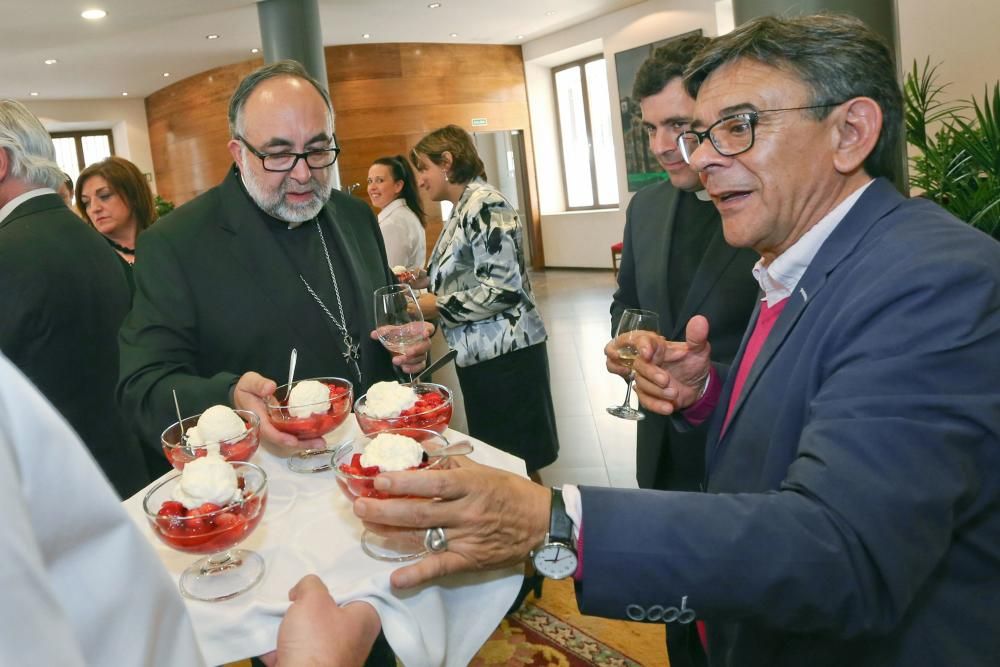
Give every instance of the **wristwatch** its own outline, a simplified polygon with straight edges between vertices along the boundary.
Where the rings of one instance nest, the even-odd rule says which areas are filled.
[[[532,553],[532,561],[537,572],[546,577],[554,580],[563,579],[574,574],[578,566],[578,559],[572,534],[573,523],[566,511],[561,489],[552,487],[550,525],[544,543]]]

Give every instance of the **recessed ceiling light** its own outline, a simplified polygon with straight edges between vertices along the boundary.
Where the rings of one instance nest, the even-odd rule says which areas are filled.
[[[124,96],[128,96],[128,92],[127,91],[123,91],[121,94],[124,98]]]
[[[32,91],[28,94],[31,96],[39,96],[39,93],[36,91]]]
[[[44,59],[44,64],[49,65],[53,65],[58,63],[58,59],[46,59],[45,61]]]
[[[550,11],[546,11],[545,14],[547,16],[551,16],[555,15],[556,12],[552,10],[548,10]]]
[[[93,8],[85,10],[81,13],[81,17],[88,20],[98,20],[106,17],[107,13],[105,10],[97,8]]]
[[[219,34],[212,33],[205,36],[207,40],[215,40],[220,38]]]
[[[438,2],[432,2],[426,6],[430,9],[435,9],[440,7],[442,3]]]
[[[371,38],[371,34],[369,33],[365,33],[362,35],[363,39],[369,39]]]
[[[458,37],[458,33],[450,33],[450,37],[454,38]]]
[[[255,47],[256,48],[253,48],[249,51],[253,54],[255,54],[259,53],[260,49]]]
[[[163,72],[162,75],[165,78],[170,76],[170,72]]]
[[[519,40],[524,39],[524,35],[517,35],[516,38],[517,39]]]

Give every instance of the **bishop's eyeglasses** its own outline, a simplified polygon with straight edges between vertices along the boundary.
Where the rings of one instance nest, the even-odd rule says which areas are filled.
[[[289,172],[293,170],[300,159],[304,161],[310,169],[319,169],[331,166],[337,159],[340,149],[337,145],[328,148],[311,150],[299,153],[291,152],[267,153],[260,151],[250,144],[241,136],[237,135],[237,139],[253,154],[261,160],[264,170],[274,172]]]

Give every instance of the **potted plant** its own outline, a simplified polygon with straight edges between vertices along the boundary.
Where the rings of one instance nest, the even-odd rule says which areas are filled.
[[[165,199],[158,195],[156,195],[154,199],[154,203],[157,214],[157,217],[161,217],[173,210],[175,206],[173,202]]]
[[[915,61],[904,82],[904,110],[907,142],[917,151],[910,158],[910,185],[963,220],[1000,240],[1000,84],[994,83],[992,94],[985,88],[982,103],[974,97],[970,100],[943,101],[942,94],[947,84],[937,84],[937,66],[930,66],[929,58],[920,69]]]

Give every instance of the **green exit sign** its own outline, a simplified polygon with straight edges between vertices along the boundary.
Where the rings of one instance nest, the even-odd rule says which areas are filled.
[[[473,127],[480,126],[487,126],[487,118],[474,118],[470,120]]]

